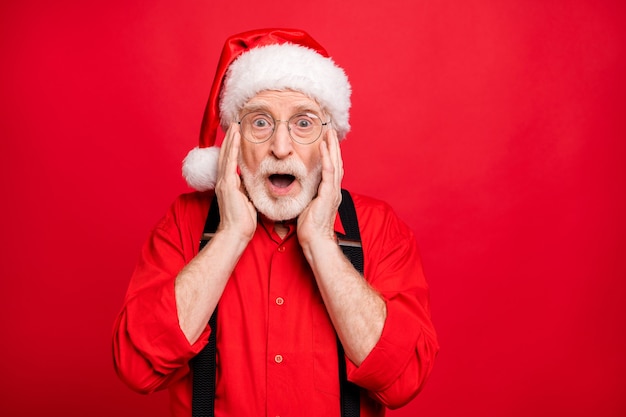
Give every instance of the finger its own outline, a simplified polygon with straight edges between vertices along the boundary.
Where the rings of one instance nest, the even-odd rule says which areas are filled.
[[[219,171],[223,174],[229,174],[236,170],[237,159],[239,150],[239,136],[238,127],[234,122],[228,129],[220,150]],[[235,155],[233,160],[233,154]]]
[[[334,165],[329,147],[328,141],[322,141],[320,144],[320,150],[322,166],[322,181],[330,179],[333,175]]]
[[[220,150],[218,162],[218,173],[224,172],[225,161],[227,157],[230,146],[231,139],[230,138],[232,134],[232,124],[227,131],[224,139],[220,147]]]
[[[232,131],[231,143],[230,145],[228,163],[227,169],[231,172],[236,173],[237,169],[239,155],[241,142],[241,137],[238,128],[234,125]]]
[[[332,130],[334,150],[335,157],[336,175],[340,183],[344,173],[343,166],[343,160],[342,156],[340,143],[337,134],[336,130]]]
[[[334,183],[339,189],[343,175],[343,162],[342,160],[340,146],[336,131],[335,129],[330,129],[327,135],[327,140],[329,152],[329,156],[333,165]]]

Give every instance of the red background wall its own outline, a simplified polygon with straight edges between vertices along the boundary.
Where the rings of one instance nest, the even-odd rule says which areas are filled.
[[[176,195],[187,189],[180,175],[180,161],[196,142],[201,116],[222,43],[232,33],[263,26],[301,27],[317,38],[349,73],[354,90],[352,131],[343,146],[347,188],[387,200],[417,233],[432,292],[433,313],[442,348],[431,379],[418,399],[391,416],[626,416],[626,258],[626,172],[625,3],[617,0],[523,1],[400,1],[379,3],[323,0],[307,4],[212,1],[37,1],[3,2],[0,8],[0,102],[2,233],[0,296],[2,339],[0,346],[0,414],[8,416],[167,416],[167,395],[140,396],[127,389],[114,375],[110,354],[110,332],[142,241]]]

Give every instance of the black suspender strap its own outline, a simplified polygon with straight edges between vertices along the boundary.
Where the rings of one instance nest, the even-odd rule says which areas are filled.
[[[361,240],[358,221],[353,201],[348,191],[342,189],[342,202],[338,210],[341,221],[346,233],[345,236],[338,236],[338,240],[341,248],[344,254],[351,262],[357,271],[362,275],[364,270],[363,252],[361,244]],[[359,387],[347,379],[346,363],[343,346],[337,336],[338,361],[339,367],[340,391],[341,417],[358,417],[360,414],[360,391]]]
[[[216,308],[209,322],[211,330],[207,346],[195,357],[190,362],[193,375],[192,410],[192,417],[213,417],[216,379],[216,334],[217,312]],[[341,221],[344,227],[345,235],[338,234],[338,242],[344,253],[359,272],[363,275],[363,254],[357,217],[352,199],[348,191],[342,189],[342,202],[338,210]],[[358,417],[360,413],[360,390],[358,386],[347,380],[346,365],[344,350],[339,338],[337,338],[340,391],[341,417]],[[216,198],[214,196],[206,221],[200,246],[200,250],[206,245],[216,232],[220,220],[219,209]]]
[[[192,390],[192,417],[214,417],[214,406],[216,378],[216,346],[217,306],[208,322],[211,329],[208,342],[204,349],[192,359],[191,364],[193,379]],[[205,224],[202,238],[200,243],[199,250],[203,249],[216,231],[220,220],[219,207],[216,199],[214,196],[209,211]]]

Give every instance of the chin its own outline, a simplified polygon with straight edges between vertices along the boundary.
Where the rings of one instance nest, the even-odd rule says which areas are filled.
[[[275,196],[270,193],[265,184],[266,177],[257,176],[251,173],[243,166],[241,166],[241,176],[248,195],[258,212],[262,214],[273,221],[285,221],[297,218],[309,204],[316,195],[321,178],[321,165],[303,177],[296,179],[300,184],[300,190],[294,195]]]
[[[280,196],[276,197],[271,195],[266,189],[260,189],[257,187],[250,188],[246,187],[251,201],[259,212],[271,220],[276,221],[282,221],[291,220],[297,218],[308,205],[313,197],[302,189],[297,195],[291,196]]]

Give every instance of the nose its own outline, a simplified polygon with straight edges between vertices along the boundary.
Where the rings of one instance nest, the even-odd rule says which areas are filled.
[[[271,139],[271,151],[274,156],[278,159],[282,159],[290,156],[293,152],[293,145],[288,129],[288,122],[284,121],[276,120],[276,127]]]

